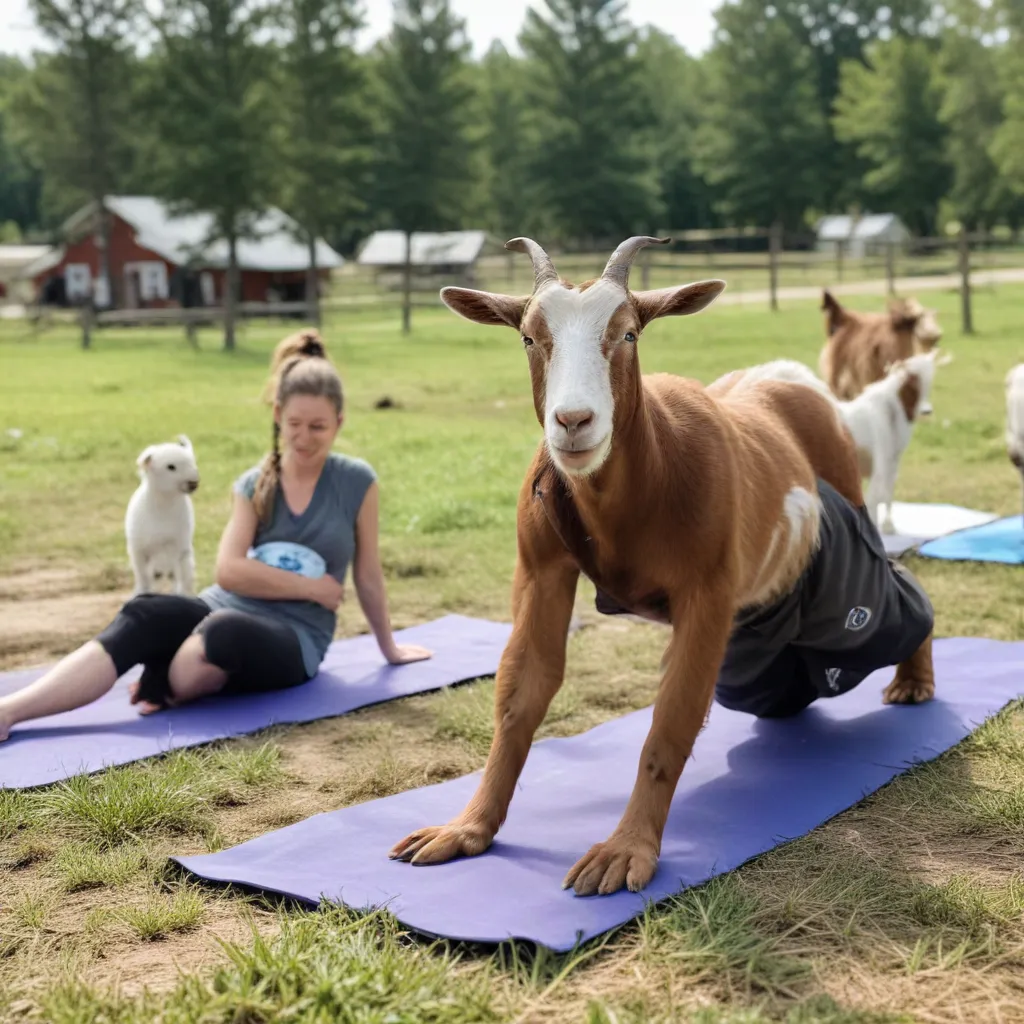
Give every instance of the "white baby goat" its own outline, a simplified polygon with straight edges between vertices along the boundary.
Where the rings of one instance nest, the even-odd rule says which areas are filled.
[[[1022,489],[1024,489],[1024,362],[1011,369],[1006,378],[1006,442],[1010,460],[1021,473]]]
[[[917,419],[932,412],[930,397],[935,368],[953,360],[949,353],[940,357],[938,350],[934,349],[891,364],[884,378],[869,385],[852,401],[841,401],[831,394],[826,384],[807,365],[791,360],[778,360],[743,370],[743,387],[765,379],[782,380],[805,384],[831,399],[856,442],[862,473],[869,480],[864,499],[873,520],[884,533],[893,533],[892,508],[896,479],[900,463]],[[885,515],[882,519],[879,506],[885,504]]]
[[[190,495],[199,486],[199,474],[192,446],[188,438],[181,434],[177,442],[149,446],[138,457],[137,464],[142,482],[130,499],[126,512],[125,527],[128,552],[135,579],[135,594],[152,592],[157,574],[174,576],[176,594],[194,595],[194,513]]]

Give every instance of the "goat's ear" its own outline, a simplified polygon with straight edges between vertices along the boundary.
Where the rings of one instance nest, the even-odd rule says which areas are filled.
[[[153,447],[151,446],[143,450],[137,458],[137,467],[140,469],[146,468],[152,460],[153,454]]]
[[[520,327],[529,297],[518,297],[450,286],[441,289],[440,296],[443,302],[457,314],[473,322],[484,325],[509,326],[516,330]]]
[[[185,435],[181,434],[183,435],[178,435],[177,440],[179,444],[186,449],[191,452],[193,448],[189,438]]]
[[[654,290],[634,292],[633,297],[643,326],[655,319],[666,316],[680,316],[699,312],[711,303],[725,289],[726,281],[712,279],[680,286]]]
[[[931,349],[932,357],[937,367],[945,366],[953,362],[954,358],[953,354],[947,350],[940,355],[938,347]]]

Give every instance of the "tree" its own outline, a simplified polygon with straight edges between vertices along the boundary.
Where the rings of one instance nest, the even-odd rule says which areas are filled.
[[[714,206],[714,191],[697,169],[695,139],[704,115],[701,106],[704,70],[701,62],[690,56],[671,36],[652,28],[642,32],[636,51],[639,64],[651,72],[642,80],[653,122],[647,133],[647,158],[653,164],[666,229],[712,227],[719,221]]]
[[[530,173],[530,156],[538,146],[526,88],[528,72],[522,60],[511,56],[500,42],[495,42],[480,62],[480,105],[483,193],[485,199],[483,212],[488,227],[504,238],[534,233],[541,219],[537,194]]]
[[[999,67],[1004,90],[1003,109],[1004,120],[993,135],[990,152],[1005,185],[1016,198],[1011,218],[1016,228],[1024,217],[1020,203],[1024,198],[1024,0],[1003,0],[1000,9],[1008,36],[1008,42],[1000,56]]]
[[[1001,176],[992,154],[994,140],[1003,120],[1004,82],[991,71],[996,48],[984,41],[990,27],[987,11],[972,3],[963,6],[961,21],[944,34],[940,56],[940,79],[943,95],[939,116],[947,131],[947,157],[952,170],[952,185],[949,198],[958,217],[970,227],[990,226],[1004,215],[1012,201],[1008,184]]]
[[[530,167],[540,197],[556,228],[569,240],[599,242],[649,229],[659,212],[656,177],[644,146],[644,133],[652,121],[642,82],[643,71],[657,77],[657,69],[642,69],[636,55],[636,30],[624,19],[625,0],[547,0],[549,18],[529,7],[519,42],[529,60],[528,83],[531,106],[537,117],[537,138]]]
[[[116,299],[119,282],[111,280],[108,261],[110,226],[104,201],[130,175],[135,153],[132,42],[137,36],[142,0],[30,0],[39,30],[55,45],[54,54],[38,56],[32,73],[14,98],[10,109],[29,156],[45,175],[44,201],[56,215],[65,215],[86,200],[94,202],[101,236],[99,286],[93,300],[102,305]]]
[[[471,149],[467,131],[472,95],[466,70],[467,45],[463,22],[452,13],[448,0],[395,0],[393,29],[381,47],[377,69],[379,113],[376,171],[377,197],[381,212],[405,234],[403,332],[411,328],[411,287],[412,233],[458,227],[470,183]]]
[[[370,126],[366,111],[364,64],[354,50],[355,36],[362,24],[359,0],[284,0],[277,12],[285,34],[281,57],[279,101],[281,136],[282,204],[300,223],[309,254],[306,297],[313,310],[313,319],[319,322],[318,281],[316,242],[328,225],[336,225],[364,206],[370,162]]]
[[[842,67],[840,94],[836,104],[835,128],[838,139],[855,144],[858,152],[871,166],[863,182],[867,193],[898,214],[911,229],[925,236],[935,232],[939,202],[948,191],[953,176],[946,158],[946,129],[939,117],[941,94],[931,51],[925,41],[896,38],[875,44],[869,52],[869,66],[847,61]]]
[[[17,91],[24,88],[31,72],[17,57],[0,56],[0,225],[17,225],[19,235],[40,228],[42,223],[41,198],[43,180],[41,172],[31,161],[24,145],[17,136],[13,119],[8,109]],[[11,227],[4,227],[5,235],[14,236]]]
[[[856,147],[836,139],[831,119],[840,85],[840,67],[846,61],[865,62],[865,50],[876,40],[892,37],[912,37],[935,34],[937,26],[934,18],[935,6],[932,0],[845,0],[841,4],[831,0],[776,0],[773,7],[806,49],[812,63],[820,113],[827,123],[820,149],[806,155],[817,166],[821,181],[822,206],[830,209],[845,208],[862,196],[861,182],[868,168],[856,155]]]
[[[807,209],[818,203],[822,192],[821,164],[816,160],[826,137],[826,125],[817,101],[810,53],[783,20],[756,0],[741,0],[739,4],[720,7],[714,44],[706,59],[707,87],[702,103],[703,121],[697,136],[698,167],[718,192],[720,207],[733,222],[764,227],[779,222],[792,228],[801,224]]]
[[[237,248],[239,240],[251,232],[253,219],[270,203],[277,173],[274,148],[268,143],[273,129],[273,109],[269,97],[271,56],[256,41],[257,33],[266,26],[268,9],[261,0],[166,0],[157,24],[160,37],[148,89],[151,172],[156,191],[180,212],[208,212],[213,218],[212,236],[205,241],[224,240],[228,254],[224,295],[224,349],[235,348],[235,321],[239,287]]]

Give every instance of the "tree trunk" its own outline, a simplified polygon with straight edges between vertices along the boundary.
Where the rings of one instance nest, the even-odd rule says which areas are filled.
[[[769,274],[770,308],[774,311],[778,311],[778,268],[779,258],[782,247],[782,221],[777,219],[770,228],[769,247]]]
[[[105,206],[105,196],[101,196],[97,201],[100,241],[99,264],[99,276],[106,284],[105,303],[96,306],[116,307],[115,295],[110,273],[110,251],[111,235],[110,218]]]
[[[231,351],[235,350],[235,326],[238,285],[237,236],[233,227],[227,238],[229,256],[225,284],[224,307],[224,351]]]
[[[311,225],[308,234],[308,248],[309,258],[306,279],[306,293],[307,313],[310,320],[315,326],[319,327],[321,322],[319,295],[319,281],[316,252],[316,241],[317,235],[315,230]]]
[[[411,330],[411,301],[412,279],[412,254],[411,247],[412,231],[405,231],[405,259],[403,271],[402,331],[407,335]]]

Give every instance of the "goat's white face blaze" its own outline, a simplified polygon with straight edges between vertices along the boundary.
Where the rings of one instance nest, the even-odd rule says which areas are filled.
[[[518,297],[456,287],[442,288],[440,297],[454,312],[475,323],[516,328],[528,349],[536,413],[544,431],[545,445],[553,462],[567,476],[584,477],[597,471],[612,450],[616,395],[625,389],[623,373],[640,375],[638,361],[618,358],[623,346],[635,343],[643,327],[655,318],[696,314],[716,298],[726,285],[722,280],[710,280],[650,291],[631,292],[628,287],[628,270],[637,252],[646,245],[670,241],[646,236],[632,236],[615,249],[599,279],[578,288],[560,280],[549,256],[532,239],[518,238],[506,242],[506,247],[529,254],[534,267],[535,289],[531,296]]]
[[[547,446],[552,458],[569,475],[588,475],[600,467],[611,448],[614,412],[610,365],[604,342],[609,320],[628,299],[627,292],[615,283],[600,280],[584,291],[569,289],[557,283],[547,285],[534,297],[537,308],[544,317],[552,342],[545,380],[544,429]]]

